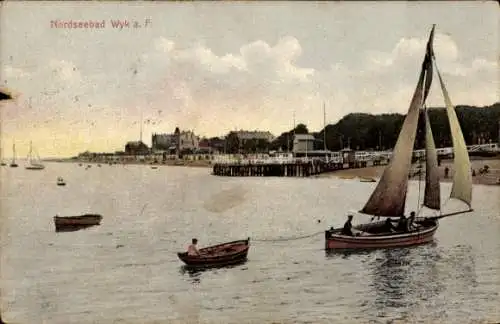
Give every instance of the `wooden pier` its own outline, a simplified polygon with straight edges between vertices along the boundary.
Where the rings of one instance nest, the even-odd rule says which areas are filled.
[[[247,177],[305,177],[312,176],[327,172],[349,168],[361,168],[367,166],[367,162],[357,162],[345,164],[339,163],[326,163],[325,161],[317,160],[312,160],[308,161],[300,161],[284,163],[261,163],[257,164],[247,163],[216,163],[213,167],[213,175],[220,176]]]

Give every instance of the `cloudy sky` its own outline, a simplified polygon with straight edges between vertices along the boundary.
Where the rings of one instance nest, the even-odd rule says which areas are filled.
[[[454,104],[489,105],[499,100],[499,5],[492,2],[349,2],[313,3],[301,2],[137,3],[113,2],[109,3],[3,2],[1,12],[1,85],[14,91],[18,96],[16,101],[1,105],[1,138],[4,157],[11,155],[11,146],[15,140],[19,156],[25,156],[31,139],[42,156],[67,156],[83,151],[112,151],[122,149],[126,141],[138,139],[141,110],[144,122],[144,140],[149,145],[151,132],[172,132],[176,126],[207,136],[218,136],[235,129],[268,130],[277,135],[292,128],[294,111],[298,122],[306,123],[313,131],[323,127],[323,101],[326,106],[327,122],[335,122],[350,112],[406,112],[417,78],[431,24],[436,23],[435,50],[438,64]],[[50,22],[55,21],[105,21],[105,28],[54,28]],[[443,106],[443,101],[436,81],[429,99],[429,105]],[[129,28],[113,28],[111,20],[129,21]],[[142,28],[133,28],[134,20],[141,24]]]

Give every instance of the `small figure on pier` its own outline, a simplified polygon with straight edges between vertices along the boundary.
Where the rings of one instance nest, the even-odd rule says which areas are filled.
[[[192,243],[193,244],[189,245],[187,253],[191,256],[196,256],[200,255],[200,254],[196,246],[198,240],[195,238],[192,239]]]
[[[447,178],[448,178],[449,174],[449,168],[447,167],[445,167],[444,172],[445,173],[444,177]]]
[[[348,215],[348,219],[345,223],[341,233],[343,235],[353,236],[352,229],[352,223],[353,215]]]

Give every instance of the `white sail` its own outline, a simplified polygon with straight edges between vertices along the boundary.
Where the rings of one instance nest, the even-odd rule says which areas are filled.
[[[377,186],[365,205],[360,212],[375,216],[392,217],[404,215],[405,209],[409,175],[411,166],[411,162],[419,117],[423,102],[428,93],[432,79],[432,58],[432,44],[434,32],[434,26],[430,34],[425,57],[423,61],[419,78],[408,112],[405,118],[395,146],[393,152],[389,166],[385,170]]]
[[[423,205],[431,209],[440,210],[440,184],[438,164],[437,153],[433,136],[427,109],[424,110],[425,122],[425,136],[426,168],[426,177],[425,186],[424,201]]]
[[[454,157],[454,163],[453,167],[454,171],[453,176],[453,183],[450,198],[454,198],[462,201],[471,207],[472,195],[472,174],[471,165],[464,137],[453,105],[452,104],[435,60],[434,60],[442,91],[446,107],[452,138]]]

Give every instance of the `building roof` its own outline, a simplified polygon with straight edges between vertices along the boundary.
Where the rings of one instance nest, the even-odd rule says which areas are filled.
[[[245,131],[242,130],[238,131],[233,132],[241,139],[264,139],[269,140],[274,138],[274,135],[268,131]]]
[[[314,140],[315,139],[313,135],[309,134],[295,134],[294,137],[296,139],[310,140]]]

